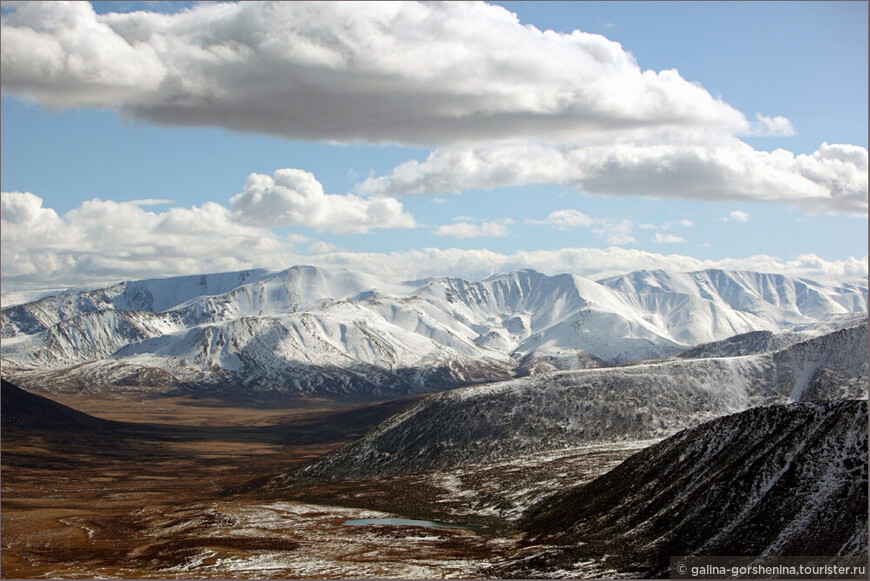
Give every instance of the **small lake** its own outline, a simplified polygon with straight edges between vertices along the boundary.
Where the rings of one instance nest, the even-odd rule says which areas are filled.
[[[369,519],[353,519],[345,521],[342,525],[349,526],[380,525],[405,526],[418,526],[432,528],[448,528],[453,529],[476,530],[484,528],[482,525],[461,524],[449,523],[434,521],[399,518],[373,518]]]

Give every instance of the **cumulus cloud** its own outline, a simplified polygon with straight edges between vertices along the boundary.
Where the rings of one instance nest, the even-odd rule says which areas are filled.
[[[631,234],[633,226],[632,221],[627,219],[618,220],[608,219],[597,219],[596,226],[592,231],[599,236],[604,238],[607,244],[618,246],[634,243],[636,240]]]
[[[398,281],[445,274],[477,280],[496,273],[530,267],[551,274],[566,272],[595,278],[649,267],[681,271],[715,268],[775,272],[821,279],[867,278],[868,257],[829,261],[810,254],[789,261],[765,255],[717,260],[702,260],[675,254],[666,255],[625,248],[569,248],[504,254],[487,250],[473,250],[426,248],[387,253],[353,252],[314,242],[303,255],[293,251],[294,245],[308,241],[298,236],[277,236],[271,229],[237,223],[230,210],[217,204],[171,209],[161,213],[147,212],[137,205],[93,199],[62,215],[44,206],[40,198],[28,192],[5,192],[0,195],[0,266],[4,291],[101,283],[129,279],[260,268],[282,269],[295,264],[314,264],[327,267],[346,267]]]
[[[527,223],[535,225],[547,225],[560,230],[566,230],[578,227],[587,227],[593,225],[594,220],[581,212],[573,209],[553,211],[545,220],[537,220],[527,219]]]
[[[248,176],[244,191],[230,198],[230,205],[235,216],[243,223],[262,226],[306,226],[339,234],[365,233],[373,229],[404,229],[417,227],[414,218],[404,210],[401,203],[391,198],[366,199],[352,194],[345,195],[325,194],[321,185],[310,172],[290,168],[277,170],[270,176],[255,173]]]
[[[768,117],[757,112],[755,122],[752,133],[761,136],[784,137],[793,136],[796,132],[789,119],[782,116]]]
[[[621,45],[599,35],[576,31],[564,34],[523,25],[511,11],[483,3],[424,3],[284,2],[202,3],[177,13],[137,12],[99,15],[85,2],[4,2],[0,75],[2,92],[52,108],[89,107],[115,109],[125,116],[168,125],[212,126],[297,139],[443,146],[422,162],[411,161],[396,167],[390,175],[370,178],[359,185],[358,194],[391,197],[538,183],[568,185],[593,194],[650,196],[708,200],[761,200],[794,204],[813,212],[867,213],[867,149],[859,146],[823,144],[813,155],[757,151],[737,138],[742,135],[792,136],[796,131],[787,117],[757,113],[750,123],[742,113],[673,70],[644,71]],[[356,216],[369,212],[362,201],[349,197],[339,204]],[[311,200],[295,199],[285,216],[299,214],[297,204],[312,206]],[[395,218],[396,203],[378,210]]]
[[[749,213],[740,210],[736,210],[729,213],[722,221],[731,222],[745,223],[750,220],[751,216]]]
[[[814,153],[797,155],[781,149],[770,152],[758,151],[738,140],[732,139],[717,145],[693,145],[620,143],[587,147],[530,145],[487,148],[436,148],[423,162],[412,160],[399,165],[387,176],[372,177],[357,185],[358,192],[370,195],[397,196],[432,194],[533,184],[553,184],[574,187],[587,193],[617,196],[637,195],[710,201],[738,200],[784,202],[815,212],[821,211],[866,214],[868,194],[868,151],[860,146],[824,143]]]
[[[608,244],[618,246],[637,242],[631,234],[633,229],[633,221],[626,219],[616,220],[608,218],[590,218],[578,210],[567,209],[552,212],[548,217],[542,220],[526,219],[526,223],[533,225],[545,225],[560,230],[566,230],[581,227],[591,227],[594,234],[603,239]]]
[[[682,243],[687,242],[685,238],[671,234],[656,233],[653,239],[654,243],[667,244]]]
[[[292,244],[302,244],[306,243],[311,242],[311,238],[302,234],[295,232],[291,232],[286,235],[285,239]]]
[[[480,3],[436,3],[274,2],[204,3],[174,14],[143,12],[96,15],[88,2],[8,2],[2,20],[2,91],[52,108],[91,107],[115,109],[130,117],[170,125],[206,125],[300,139],[431,144],[574,139],[652,130],[692,129],[733,134],[756,132],[744,115],[674,70],[644,71],[621,45],[602,36],[578,31],[564,34],[523,25],[515,15],[501,7]]]
[[[475,238],[499,238],[508,236],[510,234],[508,226],[515,222],[510,219],[504,219],[489,221],[485,221],[478,224],[467,221],[468,219],[464,218],[457,222],[452,224],[443,225],[437,228],[434,233],[439,236],[448,236],[462,239]]]
[[[688,228],[696,226],[693,221],[686,219],[676,221],[668,221],[658,225],[651,223],[643,223],[637,226],[639,230],[655,230],[659,229],[666,230],[676,227],[681,227]]]
[[[139,199],[127,201],[126,203],[132,204],[140,206],[148,206],[165,205],[174,203],[174,200],[164,199],[159,199],[148,198],[144,199]]]
[[[822,280],[865,279],[868,272],[868,257],[828,261],[811,254],[787,260],[765,255],[715,260],[703,260],[676,254],[662,254],[633,249],[611,247],[606,249],[586,248],[566,248],[555,250],[524,251],[511,254],[500,253],[484,249],[427,248],[387,253],[371,253],[341,252],[317,257],[317,264],[355,269],[395,280],[407,280],[450,273],[471,280],[479,280],[495,274],[523,268],[533,268],[547,274],[571,273],[595,279],[642,269],[661,269],[685,272],[711,268],[779,273]]]
[[[41,285],[82,283],[137,276],[184,274],[196,272],[250,268],[259,255],[264,260],[284,250],[285,245],[271,230],[238,223],[226,207],[213,203],[187,208],[173,208],[161,213],[148,212],[136,204],[93,199],[60,216],[52,209],[43,207],[43,200],[30,192],[3,192],[0,198],[2,273],[4,285],[37,284]]]
[[[0,198],[0,217],[3,227],[2,231],[4,239],[15,241],[21,240],[31,236],[40,238],[46,247],[62,246],[65,242],[63,221],[53,209],[43,207],[43,200],[30,192],[3,192]]]
[[[85,283],[124,278],[232,270],[283,264],[290,249],[311,240],[298,232],[279,237],[271,227],[298,225],[340,233],[365,233],[374,228],[406,228],[415,226],[414,220],[394,199],[365,200],[356,196],[326,195],[311,174],[297,170],[277,170],[273,177],[251,174],[244,191],[231,199],[232,209],[213,202],[187,208],[173,207],[161,212],[149,212],[141,199],[127,202],[91,199],[61,216],[53,209],[44,207],[42,198],[29,192],[3,192],[0,196],[2,275],[4,286],[30,284],[41,285]],[[316,243],[308,248],[313,252],[333,252],[339,248]]]
[[[12,2],[3,4],[8,13],[2,17],[2,46],[0,52],[3,92],[37,100],[46,107],[104,106],[108,103],[123,103],[158,91],[167,73],[166,66],[155,48],[147,43],[131,41],[118,34],[110,25],[96,16],[90,4],[83,2]]]
[[[341,251],[343,249],[333,244],[328,243],[324,241],[316,241],[308,246],[307,251],[310,254],[323,254],[333,252]]]

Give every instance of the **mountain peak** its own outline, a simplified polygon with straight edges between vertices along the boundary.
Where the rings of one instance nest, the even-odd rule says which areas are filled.
[[[641,271],[597,282],[572,274],[546,275],[533,269],[521,269],[474,282],[446,275],[412,283],[395,283],[352,270],[297,265],[279,272],[260,270],[136,281],[58,295],[2,310],[3,358],[22,365],[75,369],[76,364],[100,365],[105,361],[161,369],[193,383],[297,385],[302,367],[320,383],[310,388],[371,389],[370,378],[377,375],[378,390],[389,383],[424,390],[460,385],[531,369],[568,369],[588,366],[590,361],[615,363],[670,356],[694,346],[753,331],[781,332],[800,325],[867,309],[867,285],[822,285],[785,277],[697,274]]]
[[[500,273],[494,274],[486,278],[483,282],[487,282],[507,278],[519,278],[517,277],[528,278],[538,280],[548,276],[532,268],[524,268],[504,273]]]

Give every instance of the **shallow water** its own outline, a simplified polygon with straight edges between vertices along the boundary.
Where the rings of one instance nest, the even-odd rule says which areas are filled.
[[[434,521],[399,518],[371,518],[369,519],[356,519],[346,520],[342,525],[349,526],[380,525],[407,526],[420,526],[430,528],[449,528],[454,529],[477,530],[483,528],[481,525],[449,523]]]

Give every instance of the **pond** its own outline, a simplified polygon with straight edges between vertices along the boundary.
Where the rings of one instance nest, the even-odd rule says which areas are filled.
[[[449,523],[434,521],[399,518],[372,518],[368,519],[353,519],[345,521],[342,525],[349,526],[380,525],[405,526],[418,526],[432,528],[448,528],[453,529],[476,530],[484,528],[482,525],[464,524]]]

